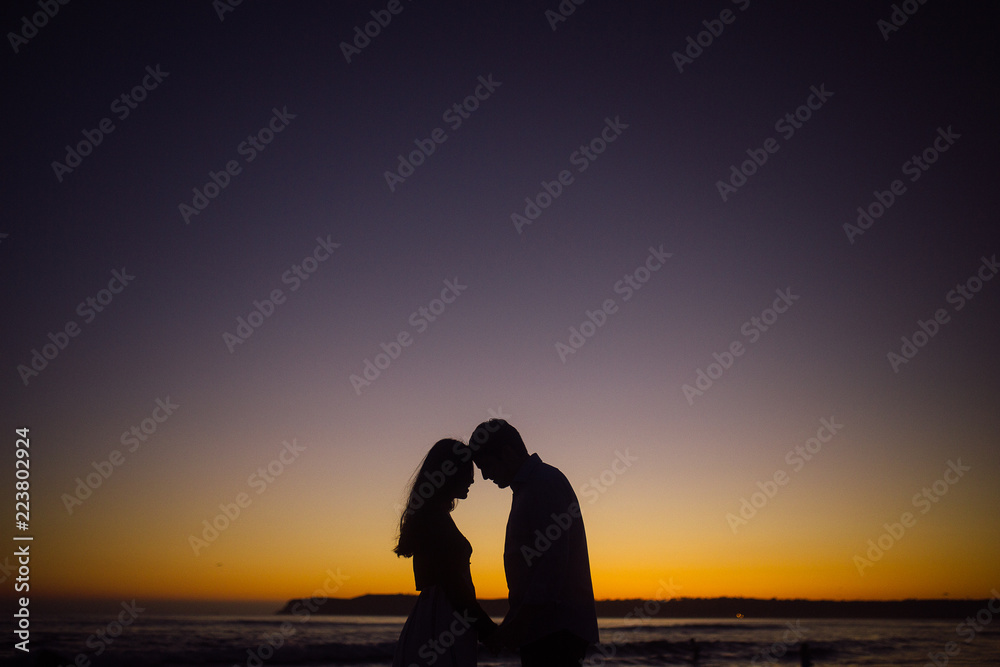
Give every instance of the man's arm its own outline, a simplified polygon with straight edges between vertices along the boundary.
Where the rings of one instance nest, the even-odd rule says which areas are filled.
[[[541,486],[519,502],[519,515],[512,518],[519,522],[519,543],[504,545],[507,550],[516,549],[515,553],[507,553],[508,567],[517,567],[516,576],[521,586],[520,603],[510,609],[500,628],[500,637],[509,646],[520,646],[526,633],[534,628],[553,610],[567,583],[570,554],[575,545],[575,535],[580,528],[581,512],[571,487],[563,477],[562,483]]]

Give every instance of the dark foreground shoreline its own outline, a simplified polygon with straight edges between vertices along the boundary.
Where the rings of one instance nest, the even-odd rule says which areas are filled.
[[[668,601],[633,599],[596,601],[598,616],[602,618],[747,618],[822,618],[939,619],[961,619],[974,616],[992,600],[952,600],[942,599],[920,600],[868,601],[791,600],[740,598],[681,598]],[[416,595],[367,595],[351,598],[297,598],[288,601],[276,614],[306,614],[353,616],[407,616],[416,601]],[[502,617],[507,611],[507,601],[503,599],[479,600],[483,607],[491,616]]]

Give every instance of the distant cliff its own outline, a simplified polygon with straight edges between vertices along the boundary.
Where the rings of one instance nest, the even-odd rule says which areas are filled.
[[[882,601],[770,600],[743,598],[683,598],[664,602],[635,599],[596,601],[598,616],[605,618],[737,618],[739,614],[744,618],[860,618],[949,619],[973,616],[987,604],[988,600],[910,600]],[[352,616],[407,616],[413,608],[416,595],[365,595],[353,598],[291,599],[276,614],[306,614]],[[486,612],[498,619],[506,613],[508,606],[506,599],[479,600]]]

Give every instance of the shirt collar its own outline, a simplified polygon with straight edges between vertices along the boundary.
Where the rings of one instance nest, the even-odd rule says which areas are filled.
[[[521,465],[511,482],[510,486],[513,491],[517,491],[520,486],[527,482],[542,463],[541,459],[536,453],[529,456]]]

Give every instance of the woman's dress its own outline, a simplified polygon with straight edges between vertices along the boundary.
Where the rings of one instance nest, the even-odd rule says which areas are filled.
[[[470,571],[471,545],[458,529],[447,510],[429,510],[411,519],[416,538],[413,559],[415,586],[421,593],[402,630],[394,657],[393,667],[476,667],[479,634],[491,632],[495,625],[477,602]]]

